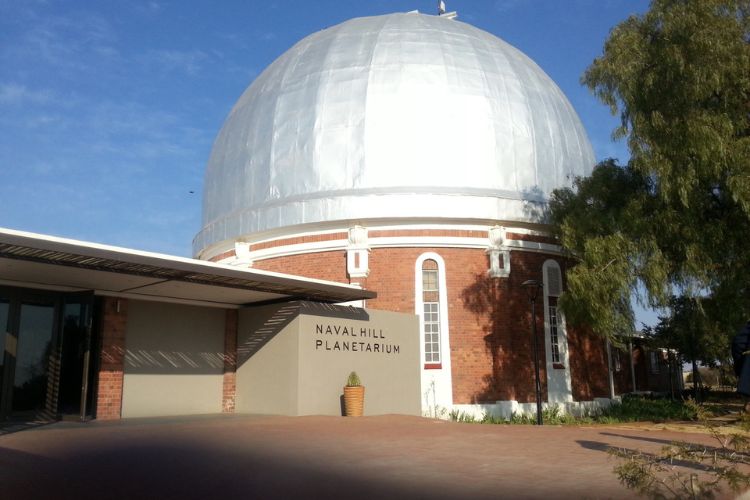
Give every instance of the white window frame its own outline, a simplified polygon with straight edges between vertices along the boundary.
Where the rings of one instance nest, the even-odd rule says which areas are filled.
[[[547,372],[548,394],[548,400],[556,402],[573,402],[572,379],[570,368],[569,348],[564,315],[555,301],[558,351],[559,355],[559,361],[553,361],[552,348],[550,307],[553,297],[559,299],[563,292],[563,279],[561,267],[557,261],[550,259],[544,262],[542,266],[543,285],[544,339]],[[555,270],[558,276],[560,288],[555,294],[551,294],[549,283],[548,274],[551,270]]]
[[[561,353],[560,338],[559,311],[557,305],[549,305],[547,309],[548,313],[551,359],[553,363],[562,363]]]
[[[440,347],[440,317],[439,302],[423,302],[423,309],[425,317],[423,320],[424,327],[423,331],[425,355],[424,364],[438,364],[442,362]],[[436,321],[429,320],[427,314],[434,314],[437,319]],[[428,340],[428,336],[437,335],[437,340],[432,339]],[[428,353],[428,344],[430,344],[430,348]],[[431,311],[427,311],[429,305]],[[430,355],[430,359],[426,358]]]
[[[438,269],[430,269],[426,270],[424,269],[422,270],[423,282],[422,280],[423,286],[423,292],[428,291],[439,291],[440,287],[439,278],[440,273]],[[436,277],[435,281],[436,285],[436,288],[430,289],[424,289],[424,276],[425,272],[434,273],[435,273]]]
[[[421,361],[424,366],[437,365],[443,365],[448,358],[447,354],[448,344],[447,340],[449,331],[448,312],[447,291],[445,267],[445,263],[442,257],[438,254],[434,252],[427,252],[420,255],[415,262],[415,272],[414,276],[415,290],[415,314],[419,317],[420,329],[420,345]],[[437,263],[438,279],[439,340],[438,345],[438,352],[440,361],[426,361],[425,342],[424,294],[422,269],[423,265],[426,260],[432,260]]]
[[[619,349],[615,349],[613,350],[614,362],[614,368],[615,372],[622,372],[621,352],[623,352]]]
[[[542,267],[543,285],[544,283],[543,292],[544,319],[545,327],[545,343],[549,338],[549,364],[551,368],[553,364],[562,364],[568,370],[569,360],[567,338],[567,332],[564,317],[556,303],[551,307],[555,307],[556,319],[557,346],[558,352],[557,360],[553,360],[552,345],[552,327],[550,313],[550,292],[547,280],[548,268],[555,268],[560,279],[560,284],[562,287],[562,271],[558,262],[554,260],[550,259],[544,262]],[[557,299],[559,300],[559,295],[552,295]]]
[[[660,368],[659,359],[660,358],[658,350],[651,350],[647,353],[649,353],[649,357],[650,373],[657,376],[660,372]]]

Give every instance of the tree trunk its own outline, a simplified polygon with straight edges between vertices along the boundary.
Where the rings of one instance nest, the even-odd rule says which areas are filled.
[[[691,360],[692,364],[693,384],[693,397],[696,402],[701,402],[701,391],[699,390],[702,386],[700,374],[698,368],[697,362],[696,358]]]
[[[674,401],[675,397],[674,396],[674,377],[675,375],[673,371],[673,361],[671,349],[667,350],[668,374],[669,378],[670,396],[670,400]]]

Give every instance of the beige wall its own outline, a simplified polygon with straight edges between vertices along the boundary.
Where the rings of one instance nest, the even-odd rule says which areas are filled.
[[[239,413],[249,413],[297,415],[298,368],[297,339],[299,320],[297,316],[297,306],[290,308],[288,303],[272,306],[248,308],[239,310],[238,325],[238,357],[236,380],[235,411]]]
[[[420,367],[418,319],[415,315],[332,306],[303,302],[240,310],[237,383],[237,412],[301,415],[317,414],[340,415],[342,389],[350,372],[356,370],[366,388],[365,415],[395,413],[420,415]]]
[[[122,416],[127,417],[220,413],[222,409],[223,361],[225,311],[221,309],[131,300],[129,307],[126,337],[125,368],[123,387]]]
[[[347,377],[351,371],[356,371],[365,387],[365,415],[374,415],[394,413],[421,415],[419,329],[418,318],[414,315],[374,310],[366,310],[369,319],[364,320],[308,315],[300,316],[301,323],[299,333],[299,414],[340,414],[340,400]]]

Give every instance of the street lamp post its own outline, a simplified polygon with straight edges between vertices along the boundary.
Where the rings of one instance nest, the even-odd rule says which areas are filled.
[[[542,397],[540,377],[539,357],[536,321],[535,301],[539,291],[543,287],[542,283],[536,280],[525,280],[521,286],[526,289],[531,304],[532,320],[532,329],[535,375],[535,384],[537,415],[537,425],[543,425],[542,410]]]

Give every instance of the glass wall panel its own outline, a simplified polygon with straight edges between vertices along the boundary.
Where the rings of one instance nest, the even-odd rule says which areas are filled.
[[[6,355],[5,357],[6,336],[10,335],[9,317],[10,303],[6,300],[0,300],[0,415],[2,415],[2,388],[4,387],[5,373],[6,366],[5,361]]]
[[[61,370],[60,381],[60,390],[58,408],[60,414],[79,414],[81,410],[81,394],[84,366],[84,356],[88,348],[84,321],[85,305],[80,303],[65,303],[63,310]]]
[[[21,304],[16,363],[13,387],[12,407],[14,412],[33,411],[45,410],[46,405],[49,364],[53,349],[52,345],[55,309],[53,305]]]

